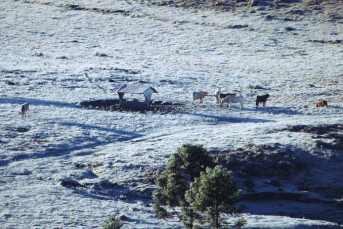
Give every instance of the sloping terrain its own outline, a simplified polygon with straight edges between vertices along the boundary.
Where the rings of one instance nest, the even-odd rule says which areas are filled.
[[[209,149],[218,162],[233,170],[236,178],[245,194],[243,202],[247,207],[244,217],[248,221],[247,228],[331,228],[342,222],[342,144],[341,140],[343,115],[342,79],[343,75],[343,19],[341,15],[341,5],[334,1],[266,1],[255,7],[249,7],[243,0],[238,7],[231,1],[225,9],[208,4],[204,6],[175,6],[175,1],[167,1],[171,5],[129,0],[108,1],[25,0],[21,1],[5,1],[0,3],[0,194],[0,224],[4,228],[99,228],[102,222],[113,214],[120,215],[125,228],[161,228],[182,227],[178,222],[167,223],[154,218],[150,193],[157,187],[152,182],[164,168],[169,157],[182,143],[199,143]],[[142,83],[153,86],[159,92],[151,97],[156,101],[164,101],[183,105],[179,110],[146,112],[93,109],[80,105],[86,101],[111,100],[119,98],[111,91],[118,83]],[[204,90],[211,94],[219,87],[226,92],[242,92],[244,96],[244,111],[234,104],[231,110],[217,106],[214,96],[207,96],[203,105],[191,102],[192,91]],[[271,97],[265,108],[255,109],[255,96],[269,93]],[[20,105],[25,102],[30,103],[30,116],[24,119],[18,114]],[[328,101],[329,107],[318,108],[314,105],[320,98]],[[144,98],[128,94],[127,99]]]

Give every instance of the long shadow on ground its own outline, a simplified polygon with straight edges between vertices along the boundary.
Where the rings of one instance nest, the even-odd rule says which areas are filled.
[[[83,152],[78,154],[78,156],[82,156],[92,154],[94,150],[91,149],[100,146],[102,146],[113,143],[115,141],[128,141],[134,138],[141,137],[142,135],[137,133],[120,130],[97,126],[78,123],[67,122],[57,123],[59,124],[69,126],[75,126],[79,127],[83,129],[94,129],[111,133],[111,138],[105,141],[99,139],[95,137],[91,138],[85,138],[80,140],[76,140],[67,144],[48,146],[49,148],[43,151],[39,151],[31,153],[21,153],[13,156],[9,159],[0,160],[0,166],[6,166],[13,161],[21,161],[29,159],[38,159],[52,157],[57,157],[66,156],[72,153],[73,151],[88,150],[87,152]],[[87,144],[83,144],[86,140]]]
[[[79,123],[69,122],[62,122],[57,124],[68,126],[75,126],[79,127],[83,129],[95,129],[101,131],[103,131],[113,133],[119,135],[127,135],[127,137],[124,137],[120,138],[120,141],[130,140],[130,139],[143,136],[143,135],[132,132],[122,130],[118,130],[110,128],[103,127],[91,125]]]
[[[76,106],[78,105],[63,102],[55,101],[49,101],[37,99],[24,98],[20,97],[14,97],[10,98],[0,98],[0,103],[6,104],[4,103],[11,104],[20,104],[27,103],[35,105],[50,106],[62,107],[73,108],[80,108],[80,106]]]
[[[288,107],[261,107],[259,108],[244,108],[244,110],[253,111],[263,113],[277,114],[294,115],[300,115],[304,113],[298,111],[292,110]]]
[[[183,113],[185,114],[200,117],[209,118],[214,119],[220,122],[237,123],[259,123],[276,122],[272,120],[261,119],[251,118],[239,118],[235,117],[219,116],[211,115],[196,113]]]

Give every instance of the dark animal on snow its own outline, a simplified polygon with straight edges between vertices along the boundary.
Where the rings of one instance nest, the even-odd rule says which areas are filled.
[[[27,103],[23,103],[25,104],[21,105],[20,110],[20,114],[22,115],[22,119],[24,116],[27,117],[29,113],[29,104]]]
[[[259,108],[259,103],[263,103],[263,107],[265,107],[267,99],[271,96],[268,94],[261,96],[257,96],[256,99],[256,108]]]
[[[220,104],[221,99],[222,99],[228,96],[229,95],[236,95],[233,93],[222,93],[219,87],[214,93],[214,95],[216,99],[217,104]]]
[[[220,93],[219,97],[220,95],[220,99],[222,99],[228,96],[229,95],[237,95],[233,93]]]
[[[325,107],[323,106],[327,107],[328,105],[326,100],[322,100],[318,102],[317,101],[316,107]]]

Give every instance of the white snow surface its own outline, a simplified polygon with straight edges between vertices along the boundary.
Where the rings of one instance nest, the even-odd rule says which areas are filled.
[[[162,228],[181,227],[180,223],[169,224],[154,217],[151,202],[130,196],[125,199],[125,193],[150,189],[155,186],[142,183],[146,174],[157,169],[163,169],[169,157],[183,143],[200,143],[210,150],[226,150],[242,147],[248,144],[262,144],[271,143],[292,144],[305,149],[311,144],[309,134],[274,131],[290,126],[302,124],[307,125],[342,123],[343,50],[341,45],[310,43],[309,39],[342,39],[343,24],[336,24],[315,16],[310,16],[300,21],[266,20],[259,14],[250,14],[244,10],[233,13],[225,13],[208,10],[195,10],[142,5],[132,1],[62,0],[12,1],[0,1],[0,178],[0,228],[99,228],[104,220],[113,214],[124,215],[130,219],[124,221],[124,228]],[[151,98],[159,100],[185,103],[192,111],[185,113],[165,113],[111,112],[85,108],[77,104],[84,100],[118,98],[111,90],[116,84],[109,79],[119,82],[125,78],[150,85],[159,91]],[[275,216],[243,214],[248,223],[246,228],[309,228],[330,226],[330,222]],[[243,112],[236,103],[230,110],[216,106],[214,97],[206,97],[203,106],[191,103],[192,91],[203,90],[212,94],[218,86],[224,91],[242,91],[245,98]],[[124,10],[129,13],[101,13],[89,10],[71,10],[66,4],[76,4],[86,8]],[[95,186],[107,181],[117,186],[120,197],[97,190]],[[254,99],[256,95],[271,94],[266,108],[255,109]],[[24,119],[18,114],[20,105],[25,102],[30,103],[30,116]],[[61,182],[70,180],[81,185],[76,189],[62,186]],[[318,99],[326,99],[329,103],[329,108],[315,108]],[[242,29],[229,29],[228,25],[246,25],[250,27]],[[248,85],[261,85],[267,90],[251,90]],[[285,30],[286,26],[294,26],[296,34]],[[26,132],[18,132],[18,128],[28,128]],[[133,70],[136,74],[131,74],[124,70]],[[107,54],[103,58],[96,54]],[[92,80],[85,78],[85,72]],[[9,85],[9,80],[16,85]]]

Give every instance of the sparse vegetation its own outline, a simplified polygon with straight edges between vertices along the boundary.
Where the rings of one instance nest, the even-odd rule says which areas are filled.
[[[247,220],[246,220],[243,218],[240,219],[235,222],[234,228],[235,227],[236,228],[240,228],[247,224]]]
[[[104,53],[100,53],[99,52],[95,53],[95,56],[100,57],[108,57],[108,55]]]
[[[105,220],[102,226],[103,229],[118,229],[122,228],[123,225],[122,224],[118,216],[114,215],[110,216],[107,220]]]
[[[45,55],[41,52],[37,52],[33,54],[33,56],[38,57],[42,57]]]

